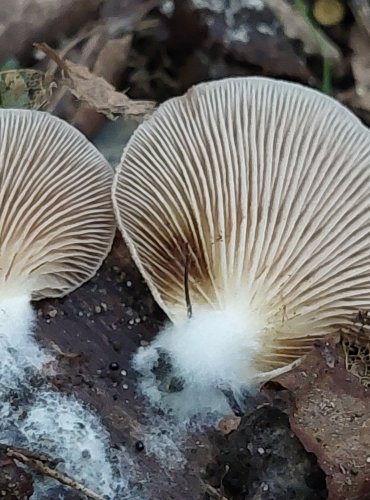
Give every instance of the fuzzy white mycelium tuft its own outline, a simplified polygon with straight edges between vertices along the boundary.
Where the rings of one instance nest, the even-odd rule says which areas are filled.
[[[203,310],[179,324],[169,326],[154,340],[152,345],[160,351],[168,352],[176,374],[191,384],[201,380],[203,385],[210,386],[224,385],[236,386],[243,380],[253,378],[256,374],[253,370],[251,361],[258,350],[258,334],[263,325],[259,324],[257,320],[247,317],[235,308],[223,311]]]
[[[140,375],[140,388],[150,401],[169,410],[179,421],[186,421],[196,414],[201,415],[204,421],[210,424],[217,421],[219,417],[232,411],[222,390],[231,391],[238,402],[244,389],[244,380],[253,379],[257,373],[251,370],[251,361],[258,348],[258,333],[262,327],[256,318],[250,317],[248,326],[246,316],[237,308],[224,311],[205,310],[179,324],[167,326],[154,340],[149,346],[140,348],[133,360],[133,365]],[[169,385],[174,377],[181,386],[181,390],[170,391],[165,388],[159,389],[157,385],[164,385],[160,375],[157,380],[153,373],[153,367],[160,362],[160,353],[169,360],[169,373],[165,374]],[[244,334],[248,329],[249,335]]]

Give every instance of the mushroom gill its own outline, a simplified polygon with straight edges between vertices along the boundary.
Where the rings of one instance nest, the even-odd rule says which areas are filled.
[[[315,340],[353,321],[356,310],[370,309],[370,133],[352,113],[331,98],[296,84],[260,78],[236,78],[196,85],[183,96],[167,101],[134,133],[125,150],[114,183],[113,200],[118,223],[135,260],[156,299],[173,323],[153,344],[168,351],[183,375],[220,381],[229,379],[248,383],[275,370],[284,370],[308,351]],[[190,297],[192,317],[187,317]],[[185,292],[185,283],[189,288],[188,301]]]
[[[110,194],[113,177],[112,170],[103,157],[78,131],[63,121],[46,113],[35,111],[0,109],[0,334],[4,335],[19,323],[21,331],[25,326],[19,317],[30,314],[29,300],[62,296],[76,288],[94,275],[111,247],[115,227]]]

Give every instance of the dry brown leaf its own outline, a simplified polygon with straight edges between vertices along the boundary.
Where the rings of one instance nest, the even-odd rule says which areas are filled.
[[[41,44],[35,44],[36,47],[46,53],[50,59],[54,60],[62,71],[63,75],[61,82],[79,101],[86,102],[90,107],[106,116],[110,119],[114,119],[119,116],[124,115],[140,117],[144,116],[154,111],[155,101],[144,101],[132,100],[123,93],[117,92],[115,88],[103,78],[91,73],[88,68],[74,63],[66,59],[62,59],[57,52],[44,43]]]
[[[293,39],[301,40],[303,44],[306,53],[311,54],[319,54],[333,64],[338,65],[342,59],[342,55],[338,47],[326,36],[324,32],[317,28],[314,28],[307,18],[286,0],[265,0],[266,4],[280,21],[288,38]]]
[[[358,378],[346,370],[342,346],[336,338],[320,342],[298,367],[268,383],[264,389],[287,389],[294,400],[293,408],[290,414],[290,423],[292,429],[307,451],[315,454],[319,464],[326,475],[329,500],[349,499],[356,500],[370,498],[370,391],[361,384]]]
[[[120,82],[122,74],[127,64],[128,55],[131,49],[132,35],[128,34],[122,37],[106,41],[99,53],[92,69],[93,74],[102,77],[110,84],[114,86]],[[105,116],[91,108],[88,104],[84,102],[78,108],[71,121],[71,123],[81,131],[88,137],[94,136],[100,128],[104,122]]]
[[[222,433],[226,435],[233,431],[237,429],[240,423],[241,419],[242,418],[234,415],[229,415],[224,417],[220,420],[218,424],[218,428]]]

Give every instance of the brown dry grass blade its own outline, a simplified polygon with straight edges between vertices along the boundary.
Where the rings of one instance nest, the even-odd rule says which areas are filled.
[[[76,64],[66,59],[61,58],[58,53],[45,43],[38,43],[34,46],[42,51],[51,59],[55,62],[62,71],[63,75],[60,83],[65,86],[79,101],[87,103],[89,107],[103,114],[108,118],[112,120],[122,115],[129,116],[143,117],[151,113],[155,107],[155,101],[143,101],[133,100],[123,93],[117,92],[115,88],[103,78],[95,75],[89,71],[87,67]]]

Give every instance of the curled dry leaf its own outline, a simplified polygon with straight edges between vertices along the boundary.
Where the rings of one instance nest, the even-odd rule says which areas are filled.
[[[62,71],[63,75],[61,82],[78,100],[85,102],[92,108],[111,119],[121,115],[144,116],[152,112],[155,106],[155,101],[144,101],[132,100],[123,93],[116,91],[114,87],[103,78],[95,75],[89,71],[86,67],[61,58],[56,51],[44,43],[34,45],[39,49],[46,53],[59,67]]]
[[[121,81],[123,72],[126,67],[128,55],[131,49],[132,35],[128,34],[116,39],[110,39],[105,42],[97,57],[92,69],[93,74],[102,78],[115,87]],[[78,104],[78,108],[73,117],[73,125],[81,131],[88,137],[92,137],[100,128],[104,122],[105,118],[104,114],[98,112],[90,107],[88,103],[84,102]]]
[[[370,391],[360,383],[359,378],[347,370],[341,342],[333,337],[318,342],[312,352],[292,371],[278,377],[264,387],[265,391],[269,388],[287,389],[293,397],[294,401],[293,409],[290,414],[290,423],[293,430],[307,451],[314,453],[321,468],[325,472],[329,499],[359,499],[370,498]]]

